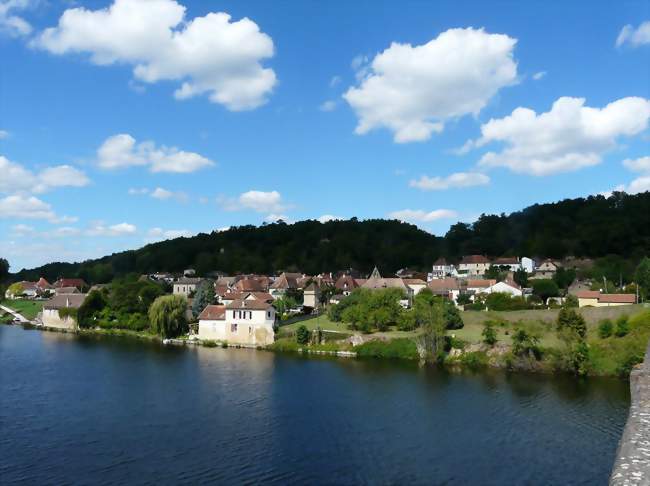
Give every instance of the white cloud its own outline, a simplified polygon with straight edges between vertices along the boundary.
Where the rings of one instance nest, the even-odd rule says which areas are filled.
[[[130,134],[119,134],[110,137],[100,146],[97,152],[97,161],[99,166],[105,169],[116,169],[134,166],[148,166],[151,172],[190,173],[214,165],[213,161],[196,153],[181,151],[174,147],[168,147],[164,146],[156,147],[154,142],[148,141],[138,143]]]
[[[273,223],[281,220],[284,222],[290,222],[290,221],[286,215],[282,214],[277,214],[273,213],[268,215],[263,220],[268,223]]]
[[[545,71],[541,71],[533,74],[532,79],[538,81],[536,80],[540,80],[546,76],[547,72]]]
[[[0,140],[5,139],[9,137],[9,132],[5,130],[0,130]]]
[[[283,203],[281,194],[277,191],[269,191],[269,192],[254,190],[250,190],[233,199],[219,199],[218,201],[226,211],[251,210],[262,213],[267,212],[276,213],[280,213],[289,207]]]
[[[320,222],[325,223],[331,221],[341,220],[345,219],[341,217],[329,214],[325,214],[316,219]]]
[[[211,12],[204,16],[191,19],[185,17],[186,8],[174,0],[117,0],[107,8],[92,11],[82,7],[65,10],[56,27],[48,28],[33,41],[32,45],[58,55],[73,53],[88,53],[92,63],[103,66],[115,64],[132,65],[134,78],[143,83],[155,83],[161,81],[173,81],[181,84],[174,94],[178,100],[206,94],[212,102],[221,104],[233,111],[253,109],[265,103],[276,82],[276,76],[273,70],[262,65],[263,61],[275,55],[272,38],[261,32],[257,24],[248,18],[232,22],[229,14]]]
[[[27,9],[31,6],[32,0],[0,0],[0,33],[5,33],[12,37],[17,37],[29,35],[32,31],[32,26],[23,18],[15,14],[15,12]]]
[[[189,199],[186,193],[182,192],[178,192],[170,191],[160,187],[158,187],[152,191],[151,190],[150,196],[157,199],[164,200],[168,199],[173,198],[181,202],[185,202]]]
[[[135,234],[137,231],[137,226],[125,222],[108,226],[101,222],[97,222],[90,228],[86,232],[87,235],[92,236],[126,236]]]
[[[38,174],[38,184],[35,189],[35,192],[43,192],[52,188],[63,187],[83,187],[89,184],[90,182],[89,178],[81,171],[69,165],[62,165],[60,166],[46,168]]]
[[[442,219],[456,218],[459,214],[455,211],[447,209],[440,209],[428,212],[421,210],[403,209],[405,210],[394,211],[388,214],[390,218],[413,223],[427,223],[436,221]]]
[[[336,109],[337,105],[336,101],[331,100],[327,100],[321,104],[319,108],[321,111],[328,112],[334,111]]]
[[[86,175],[81,171],[68,165],[49,167],[36,174],[17,163],[11,161],[0,154],[0,173],[2,176],[0,179],[0,193],[7,193],[30,192],[41,193],[55,188],[64,187],[80,187],[88,185],[90,181]]]
[[[37,232],[33,226],[22,224],[18,224],[11,227],[12,231],[11,236],[16,237],[30,236],[35,234]]]
[[[463,172],[454,173],[446,177],[435,176],[437,177],[420,176],[420,179],[410,181],[408,186],[417,188],[425,191],[442,190],[453,188],[460,188],[484,185],[490,184],[490,177],[482,173],[472,172],[467,173]]]
[[[158,227],[150,229],[147,234],[145,241],[150,242],[159,241],[178,238],[181,237],[188,237],[192,236],[192,232],[188,230],[184,229],[178,230],[164,230]]]
[[[517,40],[502,34],[490,34],[481,29],[449,29],[425,44],[418,46],[394,43],[389,48],[374,57],[358,87],[351,87],[343,96],[355,111],[359,119],[355,132],[363,135],[374,129],[384,127],[393,132],[395,142],[403,143],[428,140],[433,132],[442,132],[446,121],[470,114],[477,115],[500,88],[517,83],[517,66],[513,58],[513,51]],[[352,66],[364,70],[364,58],[356,58]]]
[[[627,43],[633,47],[637,47],[646,44],[650,44],[650,21],[643,21],[636,29],[630,24],[624,26],[617,37],[616,46],[619,47]]]
[[[15,195],[10,195],[0,200],[0,219],[42,219],[49,220],[53,222],[57,219],[56,215],[49,204],[33,196]]]
[[[650,173],[650,156],[646,156],[636,159],[625,159],[622,163],[626,168],[634,172],[643,172]]]
[[[635,194],[643,192],[650,191],[650,175],[646,175],[637,178],[632,181],[625,190],[628,194]]]
[[[510,115],[500,119],[492,119],[481,127],[482,136],[477,140],[468,142],[463,149],[480,147],[492,142],[504,142],[505,148],[500,152],[489,152],[483,155],[479,162],[482,167],[506,167],[516,172],[540,176],[563,172],[573,171],[600,163],[605,152],[615,147],[618,137],[637,135],[647,128],[650,115],[650,100],[637,97],[622,98],[601,108],[586,107],[584,98],[562,97],[555,101],[550,111],[539,114],[528,108],[517,107]]]

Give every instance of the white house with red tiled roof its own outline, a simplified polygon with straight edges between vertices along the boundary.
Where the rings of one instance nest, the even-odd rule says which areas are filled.
[[[199,324],[198,337],[203,340],[213,340],[246,346],[265,346],[274,343],[275,309],[270,303],[255,299],[243,299],[233,301],[227,305],[208,305],[199,316]]]
[[[469,277],[474,276],[482,276],[491,265],[490,260],[482,255],[470,255],[463,257],[458,266],[458,270],[459,274],[463,274]]]
[[[580,291],[575,294],[578,299],[579,307],[584,307],[588,306],[597,307],[603,307],[627,305],[631,305],[636,303],[636,296],[633,294],[605,294],[598,291],[584,290],[586,291]]]

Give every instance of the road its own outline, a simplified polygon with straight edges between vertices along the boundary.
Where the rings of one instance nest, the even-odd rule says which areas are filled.
[[[30,321],[23,316],[17,312],[5,306],[1,305],[0,304],[0,309],[1,309],[13,315],[14,317],[19,319],[21,323],[29,323]]]

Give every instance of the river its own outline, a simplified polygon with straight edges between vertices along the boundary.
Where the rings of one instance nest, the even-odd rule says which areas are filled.
[[[0,482],[36,484],[126,484],[208,483],[229,484],[273,483],[286,484],[606,484],[629,407],[628,383],[612,379],[580,381],[567,377],[515,374],[493,371],[452,373],[402,362],[304,357],[251,350],[170,347],[125,339],[84,337],[0,325]]]

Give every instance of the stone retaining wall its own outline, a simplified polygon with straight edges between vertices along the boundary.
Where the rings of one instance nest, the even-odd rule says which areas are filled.
[[[630,375],[631,401],[630,409],[623,435],[619,444],[619,448],[610,481],[610,485],[614,486],[633,485],[650,485],[650,342],[645,357],[644,363],[633,370]]]

